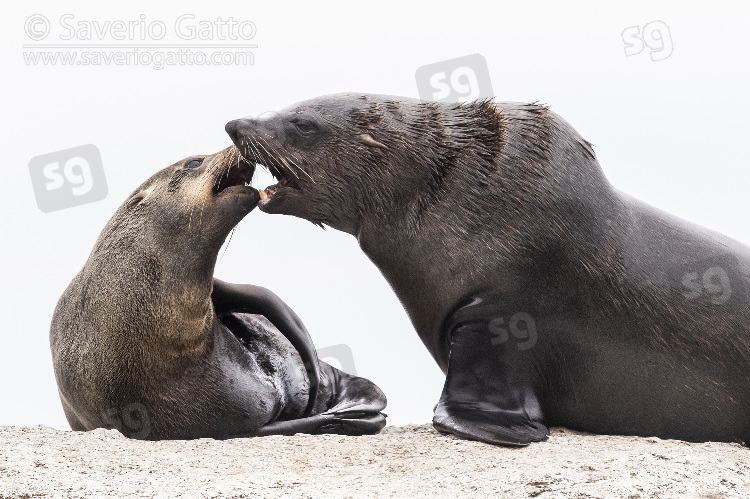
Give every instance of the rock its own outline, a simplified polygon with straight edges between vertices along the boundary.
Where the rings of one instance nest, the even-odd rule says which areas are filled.
[[[0,427],[0,498],[41,496],[66,497],[361,497],[484,497],[500,495],[514,497],[675,497],[685,494],[691,497],[750,497],[750,449],[732,443],[690,443],[652,438],[592,435],[554,428],[550,440],[521,449],[502,448],[442,435],[427,425],[410,425],[403,427],[387,427],[378,435],[351,437],[336,435],[275,436],[250,439],[147,442],[127,439],[112,429],[83,432],[60,431],[44,427]]]

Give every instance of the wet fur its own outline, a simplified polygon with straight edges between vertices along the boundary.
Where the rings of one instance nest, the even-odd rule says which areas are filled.
[[[442,104],[383,96],[344,94],[323,97],[291,106],[269,121],[239,121],[235,141],[245,156],[283,171],[282,157],[290,158],[316,182],[297,179],[302,193],[267,206],[264,211],[294,215],[352,233],[398,294],[423,342],[443,370],[448,371],[453,318],[460,307],[478,296],[493,306],[470,319],[478,323],[519,311],[531,311],[539,318],[541,339],[526,363],[531,370],[525,380],[540,400],[545,423],[588,431],[698,440],[750,441],[750,309],[747,292],[750,288],[750,248],[733,240],[665,214],[614,189],[604,177],[591,145],[563,120],[543,105],[480,101],[463,104]],[[737,300],[723,309],[700,300],[686,301],[677,271],[696,262],[726,257],[737,264],[732,268]],[[298,136],[288,124],[303,117],[320,127],[315,140]],[[264,133],[271,154],[255,158],[242,140]],[[386,147],[375,147],[356,138],[364,134]],[[484,351],[476,351],[477,362],[490,362]]]
[[[159,172],[138,188],[118,209],[101,233],[85,265],[61,296],[52,319],[50,338],[55,374],[65,414],[73,430],[115,428],[134,438],[160,439],[252,436],[270,424],[276,425],[266,433],[300,431],[356,434],[377,432],[386,422],[380,412],[386,399],[374,383],[341,373],[322,362],[314,414],[318,416],[315,425],[306,420],[310,386],[299,353],[266,318],[225,310],[220,320],[212,297],[214,268],[219,250],[231,229],[257,205],[257,193],[222,191],[222,197],[212,194],[238,167],[240,156],[234,146],[206,158],[200,169],[184,169],[189,157]],[[361,424],[357,416],[339,416],[335,407],[357,402],[369,419]],[[256,292],[280,302],[271,292],[253,287],[247,295],[252,300]]]

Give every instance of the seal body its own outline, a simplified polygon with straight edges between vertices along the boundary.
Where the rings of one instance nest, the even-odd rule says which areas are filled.
[[[214,155],[190,157],[164,169],[143,184],[120,206],[101,234],[87,262],[63,294],[53,316],[50,337],[55,373],[63,407],[72,429],[117,428],[128,437],[154,439],[222,438],[303,432],[373,433],[384,425],[384,395],[372,382],[342,373],[317,359],[311,337],[295,313],[271,291],[257,286],[232,284],[212,278],[219,249],[232,228],[258,204],[258,192],[247,184],[254,170],[232,147]]]
[[[750,247],[657,210],[613,188],[605,178],[592,149],[565,121],[542,105],[480,101],[462,104],[444,104],[378,95],[339,94],[301,102],[266,120],[239,119],[227,124],[227,130],[246,159],[265,165],[280,181],[261,192],[260,208],[265,212],[289,214],[351,233],[393,287],[427,349],[446,374],[446,382],[432,422],[439,431],[497,444],[519,446],[546,439],[550,425],[598,433],[654,436],[692,441],[750,441],[750,310],[747,292],[750,281]]]

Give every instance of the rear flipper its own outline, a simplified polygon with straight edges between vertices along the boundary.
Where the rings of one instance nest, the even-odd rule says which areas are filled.
[[[533,371],[528,352],[518,351],[516,343],[508,342],[494,346],[485,321],[461,325],[453,329],[447,376],[442,395],[434,413],[433,425],[440,432],[453,434],[459,437],[499,445],[521,447],[533,442],[546,440],[549,432],[543,421],[540,405],[533,389]]]
[[[298,433],[360,435],[378,433],[386,424],[386,417],[381,411],[386,407],[387,399],[379,387],[367,379],[347,374],[323,362],[320,362],[321,378],[320,392],[317,397],[318,405],[326,404],[321,408],[324,412],[309,417],[286,421],[275,421],[260,428],[252,436],[283,435],[292,435]]]
[[[300,319],[293,310],[274,293],[264,287],[242,284],[232,284],[214,278],[213,283],[212,299],[216,312],[219,317],[238,312],[263,315],[285,336],[300,355],[307,373],[310,386],[310,395],[305,414],[310,414],[315,405],[320,375],[317,354],[311,336]]]
[[[259,429],[253,436],[286,435],[290,436],[298,433],[313,434],[338,434],[356,436],[378,433],[385,425],[385,416],[381,413],[373,413],[341,412],[339,413],[325,413],[301,419],[288,421],[278,421],[267,425]]]

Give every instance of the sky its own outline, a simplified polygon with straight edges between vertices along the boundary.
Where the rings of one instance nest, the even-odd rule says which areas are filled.
[[[750,132],[750,33],[746,27],[750,6],[736,2],[714,2],[709,6],[676,2],[623,2],[613,5],[594,2],[378,2],[370,5],[347,2],[186,2],[162,4],[132,0],[125,3],[67,2],[24,2],[5,7],[0,22],[3,118],[0,122],[6,188],[2,196],[0,318],[0,425],[46,425],[68,430],[57,393],[48,340],[49,325],[57,299],[84,263],[101,229],[122,201],[151,174],[187,156],[212,153],[231,145],[223,126],[233,118],[260,115],[318,95],[348,91],[425,98],[419,91],[449,84],[448,98],[459,99],[490,88],[497,101],[545,102],[594,146],[601,166],[613,186],[666,211],[750,244],[747,137]],[[330,359],[379,385],[388,396],[388,424],[426,423],[442,389],[443,375],[421,343],[396,296],[352,236],[331,229],[324,231],[304,220],[254,211],[241,222],[215,270],[218,278],[267,286],[289,303],[307,325],[318,348],[334,352],[351,351],[352,358]],[[162,66],[153,54],[178,50],[176,44],[190,45],[193,59]],[[33,63],[41,53],[75,53],[77,65]],[[217,64],[200,64],[199,52],[209,54],[224,51]],[[89,161],[92,172],[67,161],[78,153]],[[470,65],[470,71],[452,81],[458,59]],[[273,182],[260,171],[255,181],[260,188]],[[86,192],[77,198],[62,191],[74,186]],[[49,181],[64,190],[40,191]],[[110,58],[113,52],[123,52],[121,64]]]

